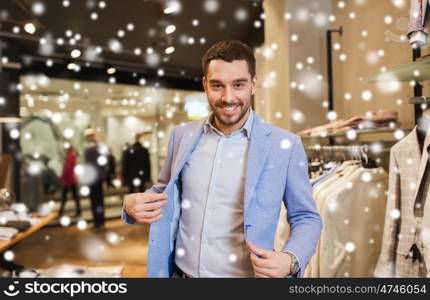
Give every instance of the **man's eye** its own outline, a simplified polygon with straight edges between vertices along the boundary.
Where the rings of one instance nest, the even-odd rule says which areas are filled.
[[[240,88],[244,86],[244,84],[242,83],[238,83],[234,85],[236,88]]]
[[[216,89],[222,88],[221,87],[221,85],[213,85],[212,87]]]

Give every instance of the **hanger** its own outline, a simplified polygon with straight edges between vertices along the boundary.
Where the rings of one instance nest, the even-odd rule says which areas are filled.
[[[367,155],[368,149],[368,145],[364,145],[366,146],[362,146],[360,150],[361,152],[361,159],[363,168],[370,169],[378,168],[377,167],[376,161],[371,158]]]

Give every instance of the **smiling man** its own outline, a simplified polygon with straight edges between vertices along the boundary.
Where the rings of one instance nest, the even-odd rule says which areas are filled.
[[[312,197],[307,168],[307,160],[300,137],[266,123],[250,108],[251,100],[256,88],[255,58],[251,49],[240,41],[228,40],[217,43],[206,52],[202,60],[203,74],[203,84],[212,112],[207,118],[175,127],[170,138],[168,155],[157,184],[144,193],[128,195],[124,202],[123,219],[129,224],[138,223],[151,224],[148,255],[148,277],[181,277],[188,278],[211,277],[271,277],[276,278],[302,276],[305,268],[314,252],[322,224]],[[273,251],[275,233],[282,203],[287,207],[287,219],[291,228],[290,236],[281,252]]]

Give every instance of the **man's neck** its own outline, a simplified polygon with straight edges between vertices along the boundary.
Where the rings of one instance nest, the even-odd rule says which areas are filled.
[[[212,121],[212,123],[213,125],[224,134],[227,135],[229,135],[239,129],[242,128],[248,119],[250,115],[250,109],[248,109],[248,110],[243,118],[237,123],[233,125],[225,125],[220,122],[219,121],[216,117],[215,114]]]

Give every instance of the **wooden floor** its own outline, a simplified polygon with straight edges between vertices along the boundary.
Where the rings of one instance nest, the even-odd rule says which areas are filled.
[[[13,263],[29,268],[41,269],[64,263],[88,266],[124,266],[122,277],[146,277],[147,240],[148,241],[149,226],[141,225],[125,225],[122,220],[117,219],[106,222],[106,232],[100,233],[94,233],[91,231],[92,225],[90,222],[85,230],[78,229],[76,225],[71,225],[67,227],[49,227],[43,228],[21,241],[16,245],[9,249],[13,251],[15,257]]]

